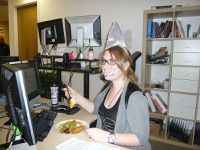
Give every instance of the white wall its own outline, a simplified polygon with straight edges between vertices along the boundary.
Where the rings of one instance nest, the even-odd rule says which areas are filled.
[[[38,16],[38,22],[58,18],[64,18],[67,16],[95,15],[101,15],[102,33],[102,47],[96,48],[94,49],[97,56],[104,47],[106,40],[107,34],[113,21],[117,21],[124,32],[126,30],[131,30],[132,34],[132,49],[130,49],[131,53],[137,50],[142,50],[143,18],[143,11],[150,8],[151,6],[158,5],[177,4],[181,4],[185,6],[200,5],[200,0],[142,0],[138,1],[134,0],[13,0],[11,3],[9,0],[9,21],[13,24],[10,27],[10,43],[13,51],[12,54],[18,54],[17,34],[16,21],[16,8],[27,3],[37,2]],[[98,75],[92,76],[90,82],[90,97],[93,99],[99,89],[103,84],[98,78]],[[82,90],[82,75],[79,74],[74,77],[73,83],[73,87],[81,92]],[[140,77],[141,75],[141,59],[137,64],[136,74]],[[68,78],[64,78],[68,75],[63,74],[64,82],[68,82]],[[65,45],[60,45],[65,47]]]

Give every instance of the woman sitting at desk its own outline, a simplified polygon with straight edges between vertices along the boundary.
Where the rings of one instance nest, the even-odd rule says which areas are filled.
[[[152,149],[148,141],[149,135],[149,120],[148,105],[145,97],[142,92],[137,85],[137,78],[133,71],[131,67],[132,64],[130,52],[125,48],[121,46],[115,46],[104,50],[100,56],[100,62],[101,66],[105,79],[109,84],[108,86],[98,93],[94,101],[94,102],[87,99],[82,96],[70,87],[65,88],[65,93],[67,97],[68,95],[67,88],[71,97],[76,100],[79,105],[86,110],[91,113],[97,115],[97,124],[96,128],[91,128],[86,131],[88,135],[92,140],[97,141],[104,141],[114,144],[118,145],[131,147],[131,149],[143,150]],[[135,88],[129,97],[127,106],[125,106],[125,96],[127,91],[130,91],[129,86]]]

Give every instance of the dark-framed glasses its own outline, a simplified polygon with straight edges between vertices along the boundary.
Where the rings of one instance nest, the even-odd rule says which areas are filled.
[[[112,66],[112,65],[116,65],[116,63],[117,61],[113,59],[106,60],[104,59],[100,59],[100,63],[101,65],[105,65],[106,63]]]

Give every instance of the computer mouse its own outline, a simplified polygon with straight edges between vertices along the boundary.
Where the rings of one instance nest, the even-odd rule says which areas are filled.
[[[80,107],[76,106],[72,108],[69,107],[65,105],[60,105],[56,107],[53,107],[50,109],[59,113],[64,113],[68,115],[72,115],[76,113],[80,110]]]
[[[56,107],[56,110],[59,111],[65,111],[71,109],[67,106],[63,105],[60,105]]]

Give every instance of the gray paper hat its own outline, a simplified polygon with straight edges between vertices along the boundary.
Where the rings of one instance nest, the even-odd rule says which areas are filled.
[[[125,48],[126,46],[125,47],[125,42],[123,34],[120,28],[118,23],[116,22],[117,21],[113,22],[111,27],[109,31],[106,45],[105,49],[109,49],[110,48],[119,45],[117,46],[121,46]]]

